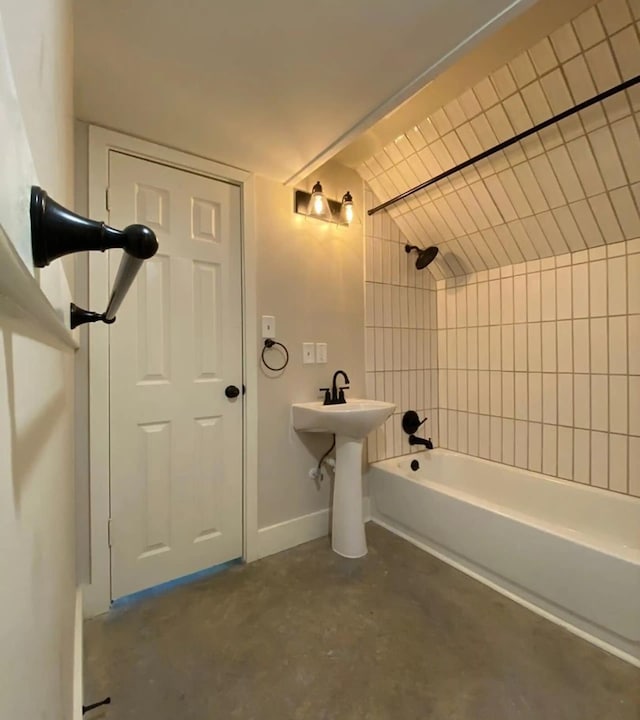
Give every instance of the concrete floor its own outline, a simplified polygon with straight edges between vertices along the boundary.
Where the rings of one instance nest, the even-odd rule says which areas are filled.
[[[361,561],[346,561],[332,553],[325,538],[246,566],[238,566],[216,576],[148,597],[85,624],[85,704],[110,694],[114,704],[85,717],[115,720],[545,720],[640,720],[640,671],[562,630],[375,525],[368,524],[369,555]]]

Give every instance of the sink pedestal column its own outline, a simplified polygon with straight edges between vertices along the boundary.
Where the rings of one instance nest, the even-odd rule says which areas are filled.
[[[336,466],[334,488],[332,530],[332,548],[337,554],[349,558],[358,558],[367,554],[367,549],[363,516],[362,461],[363,440],[336,435]]]

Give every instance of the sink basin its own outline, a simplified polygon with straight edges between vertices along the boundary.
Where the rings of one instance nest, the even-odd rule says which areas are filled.
[[[374,429],[378,427],[392,414],[396,406],[391,403],[381,401],[361,399],[348,399],[345,404],[323,406],[321,401],[292,404],[292,419],[294,428],[299,431],[335,433],[334,434],[362,440]]]
[[[395,405],[387,402],[349,398],[345,404],[324,406],[320,401],[292,404],[292,426],[298,431],[336,433],[336,456],[332,520],[332,549],[342,557],[357,558],[366,555],[367,549],[363,515],[362,484],[362,454],[364,438],[373,430],[383,424],[395,409]]]

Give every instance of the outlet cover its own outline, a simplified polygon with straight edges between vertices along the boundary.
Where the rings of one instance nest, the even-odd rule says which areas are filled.
[[[313,364],[316,362],[315,351],[315,344],[311,342],[306,342],[308,343],[303,343],[303,364]]]
[[[316,363],[321,364],[326,364],[328,361],[327,357],[328,349],[327,343],[316,343]]]
[[[263,339],[275,339],[276,335],[275,326],[275,317],[263,315],[262,318],[262,335]]]

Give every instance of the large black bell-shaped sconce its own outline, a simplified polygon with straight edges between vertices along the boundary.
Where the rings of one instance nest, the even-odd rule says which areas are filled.
[[[94,221],[75,214],[53,200],[40,187],[32,186],[30,210],[32,241],[32,250],[34,265],[40,268],[47,266],[51,261],[71,253],[97,250],[102,251],[119,248],[124,250],[108,306],[104,313],[90,312],[71,303],[71,329],[86,322],[97,322],[114,323],[116,313],[135,278],[144,260],[152,257],[158,251],[158,243],[154,232],[144,225],[134,224],[122,230],[115,229],[102,222]]]

